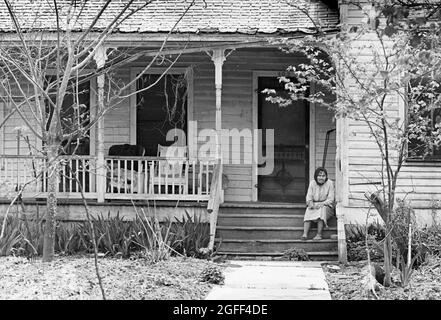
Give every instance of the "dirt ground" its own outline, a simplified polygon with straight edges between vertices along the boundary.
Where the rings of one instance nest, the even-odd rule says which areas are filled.
[[[413,272],[409,287],[403,288],[399,284],[399,274],[396,270],[393,274],[393,279],[395,282],[390,288],[381,287],[377,292],[379,300],[441,300],[441,257],[431,257],[428,261]],[[332,273],[325,263],[323,266],[330,291],[333,300],[373,300],[378,299],[372,294],[367,294],[363,287],[362,279],[365,275],[362,269],[367,265],[367,261],[361,261],[357,262],[349,262],[347,266],[339,265],[340,270]]]
[[[150,265],[145,259],[128,260],[108,258],[99,258],[99,267],[107,299],[126,300],[137,300],[190,299],[195,300],[204,298],[213,285],[200,281],[200,274],[204,267],[214,263],[204,260],[189,258],[173,258]],[[43,263],[39,260],[33,261],[20,257],[0,257],[0,299],[53,300],[77,300],[102,299],[101,293],[95,273],[93,256],[58,256],[52,263]]]

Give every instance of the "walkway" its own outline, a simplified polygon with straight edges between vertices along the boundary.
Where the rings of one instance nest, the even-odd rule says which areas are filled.
[[[224,272],[225,276],[225,284],[221,286],[215,286],[205,299],[208,300],[331,300],[328,286],[320,262],[275,261],[235,261],[229,261],[229,265]]]

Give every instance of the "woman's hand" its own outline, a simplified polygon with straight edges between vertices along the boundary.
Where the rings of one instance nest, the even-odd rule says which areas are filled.
[[[323,202],[319,202],[315,204],[314,209],[321,209],[324,205],[324,203]]]

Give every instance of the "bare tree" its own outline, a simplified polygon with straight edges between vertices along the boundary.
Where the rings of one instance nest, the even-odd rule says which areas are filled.
[[[27,5],[35,7],[33,16],[22,15],[21,6],[23,1],[4,0],[1,9],[7,12],[15,37],[14,41],[5,41],[0,44],[0,90],[3,101],[10,106],[10,111],[5,117],[0,127],[13,117],[19,117],[25,129],[41,143],[41,147],[29,142],[29,147],[35,156],[43,157],[44,167],[37,168],[33,178],[47,180],[47,212],[45,226],[43,253],[43,261],[52,261],[54,256],[55,216],[57,211],[58,183],[60,175],[60,154],[75,154],[80,147],[82,139],[89,139],[89,133],[109,111],[117,107],[121,101],[139,92],[130,91],[131,86],[147,72],[159,57],[163,56],[168,37],[166,37],[159,49],[135,54],[130,50],[105,49],[106,43],[117,29],[131,19],[140,18],[150,7],[152,0],[136,0],[118,1],[104,0],[82,1],[29,1]],[[98,101],[97,111],[94,115],[84,112],[85,106],[81,101],[81,85],[98,76],[102,89],[97,91]],[[133,79],[125,83],[114,77],[114,70],[138,58],[143,55],[151,58],[144,69]],[[174,56],[165,72],[161,74],[157,81],[141,90],[148,90],[158,82],[180,56],[179,50],[174,50]],[[169,35],[189,9],[193,6],[195,1],[191,1],[176,21]]]

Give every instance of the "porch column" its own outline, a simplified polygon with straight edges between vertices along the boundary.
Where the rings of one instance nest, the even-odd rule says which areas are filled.
[[[338,116],[336,123],[336,181],[335,187],[336,189],[336,209],[337,225],[338,247],[338,259],[340,263],[347,264],[347,250],[345,232],[345,209],[348,204],[348,195],[346,174],[347,162],[347,153],[346,149],[347,143],[347,123],[345,118]]]
[[[221,108],[222,86],[222,67],[225,60],[225,49],[214,49],[211,58],[214,63],[215,67],[215,89],[216,105],[215,118],[216,140],[216,149],[217,155],[220,160],[220,176],[222,180],[222,174],[223,170],[222,163],[222,119]],[[223,202],[223,191],[221,188],[221,202]],[[222,181],[220,183],[222,186]]]
[[[97,122],[96,146],[97,162],[96,168],[97,167],[96,183],[97,193],[97,202],[104,202],[104,197],[106,189],[106,172],[104,156],[105,156],[104,135],[104,117],[101,115],[104,109],[104,89],[105,77],[103,74],[97,76],[97,105],[96,116],[100,116]],[[106,51],[105,47],[101,46],[96,52],[94,58],[98,69],[103,67],[107,59]]]

